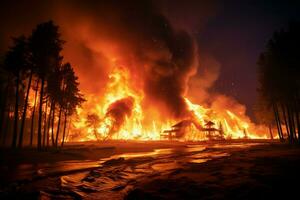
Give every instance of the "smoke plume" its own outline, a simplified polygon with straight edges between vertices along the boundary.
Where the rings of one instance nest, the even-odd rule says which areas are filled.
[[[111,127],[109,135],[119,130],[120,126],[121,127],[125,121],[126,117],[130,118],[132,111],[134,102],[134,98],[130,97],[127,97],[116,101],[110,105],[105,116],[105,118],[110,118],[112,121],[112,127]]]

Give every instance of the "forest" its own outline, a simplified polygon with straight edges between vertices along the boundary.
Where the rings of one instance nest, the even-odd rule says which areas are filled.
[[[52,20],[38,25],[33,30],[30,36],[27,37],[23,35],[12,38],[12,45],[1,61],[1,132],[1,146],[8,146],[15,149],[26,146],[35,147],[40,151],[51,146],[57,148],[63,145],[68,134],[68,124],[73,123],[69,121],[71,115],[76,114],[76,108],[81,105],[84,100],[83,96],[80,92],[78,79],[71,64],[65,61],[61,52],[65,42],[61,38],[58,25],[57,27]]]
[[[299,55],[298,46],[300,42],[299,36],[300,32],[300,26],[299,22],[290,22],[289,27],[275,32],[266,47],[266,49],[260,56],[258,60],[258,77],[260,85],[258,89],[260,96],[257,107],[258,116],[257,118],[270,127],[275,126],[277,129],[278,136],[281,141],[287,141],[290,143],[300,143],[300,95],[299,62]]]

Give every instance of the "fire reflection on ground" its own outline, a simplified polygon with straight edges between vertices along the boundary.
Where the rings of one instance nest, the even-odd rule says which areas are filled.
[[[74,197],[79,197],[85,199],[91,199],[95,198],[100,199],[123,199],[124,196],[137,185],[141,182],[167,175],[177,173],[182,169],[192,165],[198,165],[206,162],[210,160],[217,159],[223,157],[230,156],[230,153],[226,151],[231,148],[243,148],[259,144],[245,144],[243,145],[238,143],[236,144],[219,144],[187,145],[173,148],[161,149],[156,149],[150,152],[139,152],[116,155],[103,159],[98,162],[98,167],[78,173],[73,173],[61,176],[61,186],[63,191],[68,191],[68,194]],[[45,196],[52,196],[54,193],[49,190],[42,193]],[[224,149],[221,148],[223,145]]]

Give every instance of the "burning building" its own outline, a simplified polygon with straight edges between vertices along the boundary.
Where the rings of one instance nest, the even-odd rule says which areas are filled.
[[[153,140],[161,139],[161,134],[175,124],[183,120],[190,120],[195,122],[198,126],[205,127],[205,121],[224,124],[223,128],[225,136],[231,135],[235,138],[243,137],[243,131],[248,129],[249,137],[257,137],[257,128],[245,114],[245,108],[230,98],[219,95],[214,101],[205,107],[191,102],[188,92],[191,83],[190,78],[195,76],[201,62],[199,58],[198,45],[190,33],[173,25],[153,3],[147,1],[147,3],[134,2],[128,3],[121,3],[109,2],[96,4],[91,7],[87,6],[79,12],[84,16],[84,20],[71,23],[62,23],[66,30],[65,34],[74,42],[66,49],[66,56],[78,66],[84,66],[88,64],[87,68],[79,67],[78,72],[87,101],[78,112],[80,117],[74,120],[74,125],[71,131],[77,133],[80,129],[79,140],[86,140],[95,139],[93,131],[85,126],[85,117],[90,113],[96,113],[101,120],[97,132],[102,138],[119,139],[130,139]],[[188,140],[198,140],[200,135],[196,132],[200,127],[193,126],[192,130],[182,138]],[[66,5],[65,11],[75,18],[76,8]],[[78,51],[87,54],[89,59],[78,56]],[[74,29],[78,34],[74,35]],[[67,31],[72,29],[72,33]]]
[[[194,126],[180,139],[189,140],[201,140],[206,138],[199,135],[199,127],[205,127],[205,122],[210,121],[216,124],[223,123],[224,135],[236,138],[242,138],[246,129],[249,138],[258,137],[266,137],[260,133],[265,131],[251,122],[250,118],[245,115],[245,107],[228,97],[218,94],[209,95],[210,102],[194,103],[191,99],[198,95],[196,91],[190,89],[193,83],[190,78],[195,77],[200,66],[201,60],[201,55],[198,50],[199,45],[191,32],[184,27],[180,26],[167,18],[165,13],[151,1],[132,1],[128,2],[110,1],[102,1],[86,4],[80,1],[70,4],[65,0],[50,9],[49,14],[61,27],[62,35],[67,41],[63,52],[66,59],[74,64],[75,70],[79,77],[81,90],[84,94],[87,101],[77,110],[78,115],[73,117],[70,130],[73,140],[96,140],[95,133],[101,138],[110,139],[126,139],[159,140],[164,130],[168,130],[175,124],[183,120],[193,121]],[[96,128],[87,127],[85,121],[88,114],[96,114],[100,120]]]

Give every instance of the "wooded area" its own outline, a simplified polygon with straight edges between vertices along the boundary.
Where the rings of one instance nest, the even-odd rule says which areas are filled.
[[[0,86],[1,93],[0,100],[0,136],[1,146],[10,146],[13,148],[21,148],[24,146],[36,146],[39,151],[50,146],[57,147],[64,144],[68,132],[67,128],[70,121],[70,116],[76,112],[76,108],[81,105],[84,99],[78,88],[79,84],[78,79],[71,64],[67,62],[65,62],[61,53],[65,42],[61,38],[59,27],[51,21],[39,24],[33,31],[30,36],[26,37],[22,35],[13,39],[13,44],[1,61]]]
[[[279,139],[283,141],[287,140],[291,143],[300,143],[300,80],[299,76],[300,72],[299,50],[300,42],[300,22],[291,22],[287,28],[275,32],[272,38],[268,43],[265,52],[262,53],[258,61],[259,70],[258,75],[260,86],[258,90],[260,95],[258,112],[259,120],[271,127],[275,125],[277,128]]]

